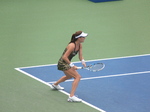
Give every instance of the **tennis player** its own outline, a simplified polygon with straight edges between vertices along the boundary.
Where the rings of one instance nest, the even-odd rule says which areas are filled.
[[[59,59],[57,67],[58,67],[58,70],[60,70],[64,72],[65,76],[61,77],[58,81],[53,84],[52,83],[53,89],[61,90],[65,89],[58,84],[65,81],[68,79],[74,78],[74,80],[72,84],[72,88],[68,99],[69,102],[81,102],[82,100],[78,98],[74,95],[77,88],[79,82],[81,78],[80,74],[77,71],[77,66],[74,65],[71,61],[74,56],[78,53],[79,55],[79,59],[84,67],[86,66],[86,64],[82,55],[82,44],[84,41],[86,36],[87,38],[88,34],[81,31],[77,31],[77,32],[73,34],[71,40],[65,49],[60,59]]]

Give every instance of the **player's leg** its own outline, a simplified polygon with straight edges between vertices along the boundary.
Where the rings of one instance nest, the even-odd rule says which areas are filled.
[[[61,77],[58,81],[51,85],[55,88],[54,89],[60,90],[65,89],[58,84],[72,78],[69,74],[68,76],[65,72],[65,76]]]
[[[72,89],[70,93],[70,97],[74,96],[74,94],[78,85],[79,81],[80,81],[81,77],[76,70],[70,69],[66,71],[64,71],[65,75],[66,73],[68,77],[70,76],[74,78],[74,80],[72,84]]]
[[[74,78],[74,80],[72,84],[72,87],[69,98],[68,97],[68,101],[75,102],[73,101],[77,102],[81,102],[82,100],[74,96],[76,90],[78,86],[79,80],[80,82],[81,77],[77,71],[73,69],[68,69],[70,70],[64,71],[65,75],[66,73],[68,77],[68,75]]]
[[[62,77],[61,77],[58,81],[54,83],[54,85],[58,85],[60,83],[72,78],[71,76],[64,76]]]

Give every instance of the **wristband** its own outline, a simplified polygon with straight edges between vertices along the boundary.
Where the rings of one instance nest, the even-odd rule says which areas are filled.
[[[81,61],[82,63],[86,61],[84,60],[83,58]]]
[[[72,67],[75,65],[72,63],[69,64],[71,68]]]

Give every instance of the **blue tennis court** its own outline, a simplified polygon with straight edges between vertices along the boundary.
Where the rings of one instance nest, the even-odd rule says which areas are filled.
[[[147,55],[140,55],[124,57],[115,58],[107,59],[103,59],[93,60],[87,61],[87,65],[94,63],[100,62],[105,63],[106,67],[101,71],[97,72],[91,72],[87,70],[78,70],[82,77],[78,88],[76,92],[76,94],[79,98],[83,99],[85,103],[100,111],[113,112],[148,112],[150,109],[149,105],[150,103],[150,88],[149,90],[150,84],[150,54],[145,54]],[[51,64],[53,65],[46,65],[27,67],[16,68],[16,71],[17,70],[31,77],[48,85],[57,81],[60,77],[64,75],[63,72],[57,70],[57,68],[56,64]],[[68,81],[61,83],[61,86],[65,87],[65,90],[60,92],[66,93],[66,94],[70,92],[71,88],[71,84],[73,80],[68,80]],[[77,66],[81,66],[80,62],[73,63]]]

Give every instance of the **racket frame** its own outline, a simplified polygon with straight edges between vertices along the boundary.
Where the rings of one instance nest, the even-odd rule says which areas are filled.
[[[96,63],[91,65],[90,65],[86,67],[77,67],[77,69],[87,69],[87,70],[95,72],[98,71],[102,70],[105,66],[105,64],[103,63]],[[95,65],[97,65],[98,64],[102,64],[103,65],[102,68],[101,68],[97,70],[90,70],[90,66],[91,67]]]

